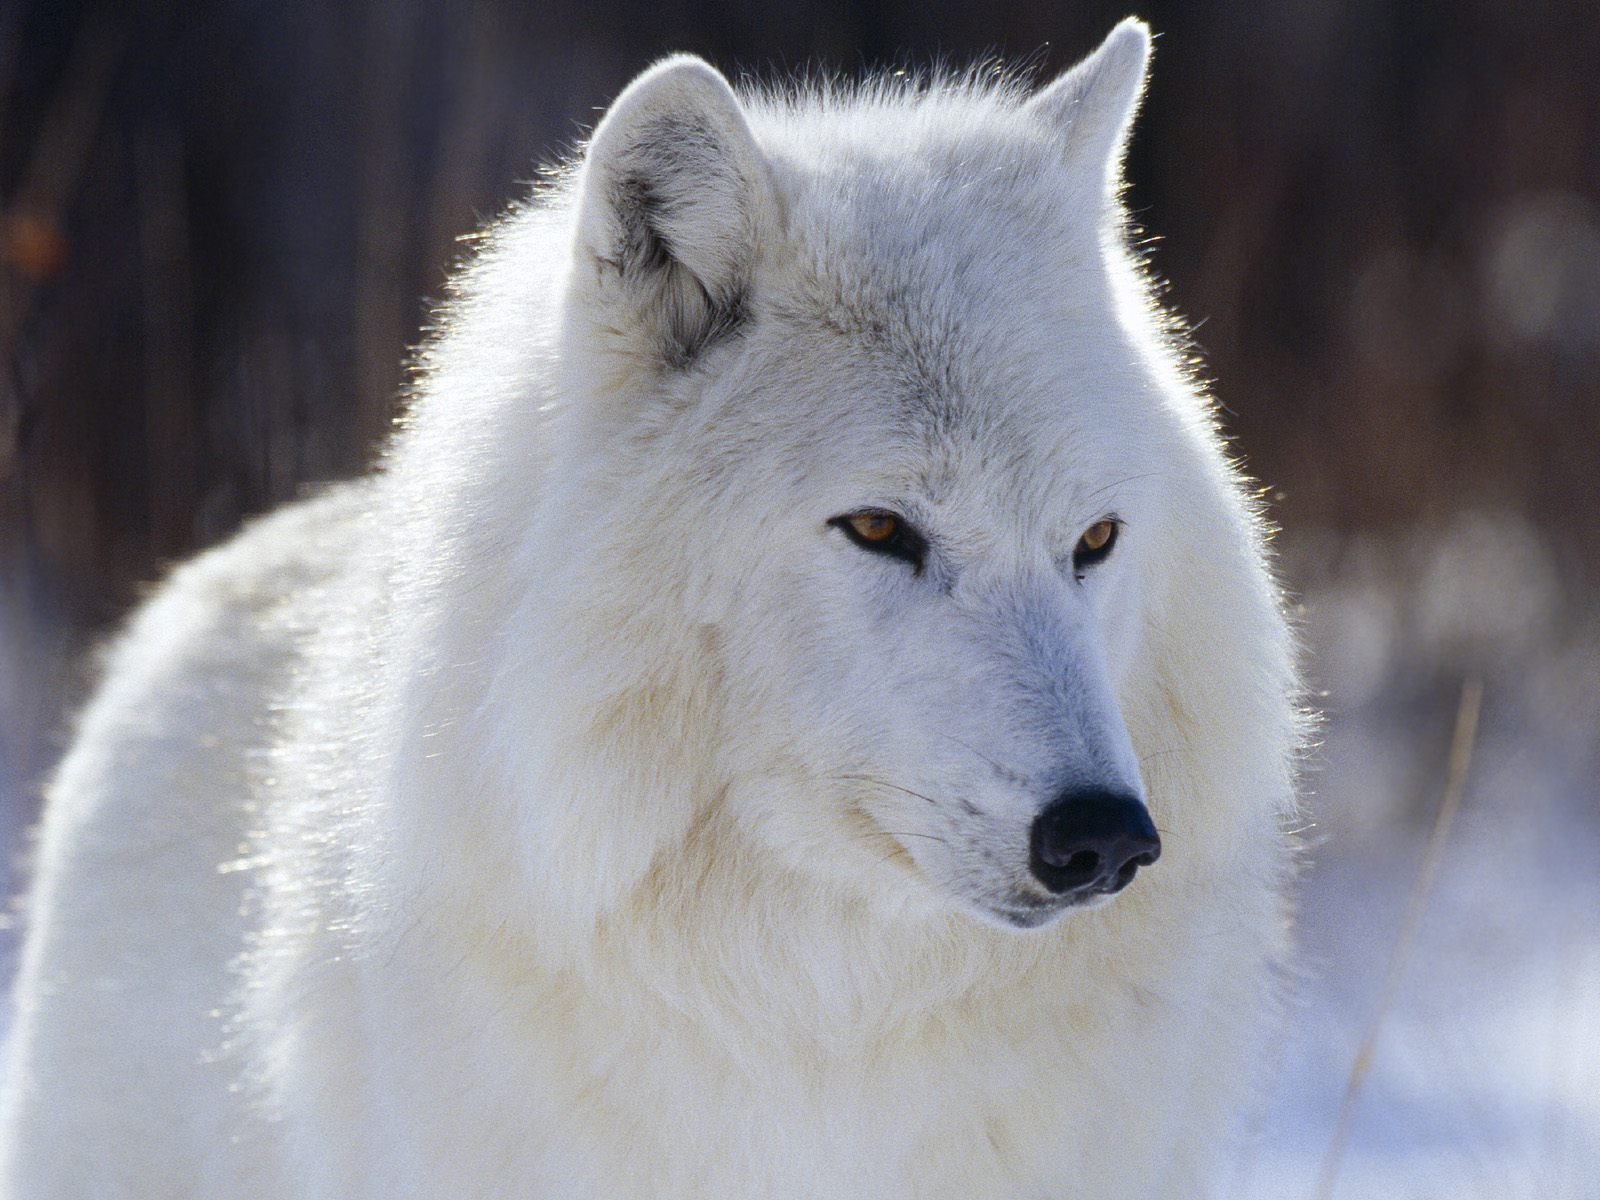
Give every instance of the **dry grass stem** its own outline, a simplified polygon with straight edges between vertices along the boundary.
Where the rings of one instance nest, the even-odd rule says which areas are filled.
[[[1437,876],[1450,830],[1458,809],[1474,747],[1483,690],[1481,680],[1474,678],[1464,683],[1448,757],[1445,787],[1418,871],[1413,882],[1399,932],[1392,949],[1382,991],[1347,1076],[1345,1090],[1314,1193],[1314,1200],[1331,1200],[1349,1137],[1362,1086],[1369,1072],[1381,1032],[1395,1000],[1426,906]]]

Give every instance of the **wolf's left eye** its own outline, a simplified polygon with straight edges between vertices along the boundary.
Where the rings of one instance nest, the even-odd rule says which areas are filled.
[[[1082,574],[1085,569],[1102,561],[1110,554],[1116,543],[1120,522],[1112,517],[1095,523],[1082,534],[1073,553],[1073,568],[1075,573]]]
[[[865,509],[831,518],[828,524],[841,530],[855,544],[863,549],[903,560],[911,564],[917,574],[921,573],[927,550],[927,541],[910,523],[895,513],[879,509]]]

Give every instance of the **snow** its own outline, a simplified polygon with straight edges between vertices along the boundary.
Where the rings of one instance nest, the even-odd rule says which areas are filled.
[[[1424,530],[1386,544],[1348,547],[1306,597],[1305,629],[1315,676],[1327,681],[1325,738],[1309,772],[1312,866],[1300,881],[1300,980],[1274,1088],[1232,1194],[1257,1200],[1315,1196],[1356,1052],[1373,1021],[1395,941],[1444,785],[1451,728],[1463,679],[1476,676],[1484,685],[1483,716],[1459,811],[1392,1006],[1382,1021],[1330,1197],[1382,1200],[1476,1197],[1593,1200],[1600,1192],[1600,754],[1600,631],[1578,597],[1564,595],[1535,532],[1508,517],[1467,514],[1443,530]]]

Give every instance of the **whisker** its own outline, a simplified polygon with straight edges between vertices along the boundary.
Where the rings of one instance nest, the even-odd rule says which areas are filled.
[[[946,839],[938,835],[905,831],[884,830],[880,831],[889,836],[897,838],[906,837],[919,837],[927,840],[931,840],[946,846],[950,845]]]
[[[1128,476],[1106,485],[1088,494],[1085,499],[1091,501],[1105,492],[1132,482],[1165,475],[1169,472],[1156,471],[1142,473]]]
[[[1011,780],[1026,788],[1030,788],[1034,785],[1029,777],[1013,769],[1003,765],[975,747],[956,737],[942,731],[934,731],[941,736],[963,748],[986,763],[1004,778]]]
[[[898,791],[922,800],[937,807],[939,802],[924,794],[891,782],[868,775],[856,774],[846,774],[835,777],[841,780],[865,783]]]

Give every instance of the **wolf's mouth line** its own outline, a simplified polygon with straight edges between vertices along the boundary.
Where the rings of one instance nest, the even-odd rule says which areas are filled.
[[[993,911],[1006,916],[1039,916],[1079,908],[1096,906],[1096,902],[1104,899],[1109,894],[1096,892],[1068,893],[1067,895],[1046,900],[1025,898],[1020,902],[993,903],[989,906]]]

